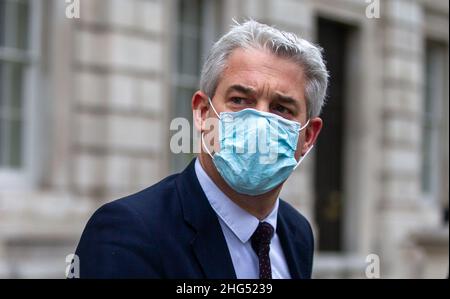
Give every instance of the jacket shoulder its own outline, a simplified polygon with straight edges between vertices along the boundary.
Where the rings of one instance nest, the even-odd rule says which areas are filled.
[[[176,174],[169,176],[157,183],[138,192],[113,201],[107,204],[125,207],[136,212],[136,213],[141,214],[147,212],[155,211],[158,206],[162,205],[172,198],[176,197],[176,187],[175,180],[179,174]]]
[[[161,254],[159,247],[161,235],[160,229],[162,221],[170,221],[170,213],[177,213],[172,210],[166,210],[168,205],[175,205],[176,200],[174,182],[175,175],[169,177],[154,185],[135,194],[104,204],[93,213],[85,227],[77,247],[76,252],[82,264],[80,273],[82,278],[109,278],[142,277],[156,278],[162,277]]]

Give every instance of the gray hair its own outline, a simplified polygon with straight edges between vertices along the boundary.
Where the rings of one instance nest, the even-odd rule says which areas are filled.
[[[307,103],[309,117],[314,117],[319,115],[324,104],[328,82],[328,72],[322,57],[322,49],[319,47],[299,37],[292,33],[279,30],[273,27],[259,23],[253,20],[249,20],[241,24],[234,25],[229,32],[219,39],[213,46],[203,66],[200,81],[200,89],[212,98],[214,95],[222,73],[226,65],[228,58],[232,51],[238,48],[244,48],[267,49],[277,56],[290,59],[302,67],[305,74],[306,80],[305,96]]]

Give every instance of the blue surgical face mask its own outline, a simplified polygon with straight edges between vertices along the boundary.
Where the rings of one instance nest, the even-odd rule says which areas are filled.
[[[273,189],[285,181],[300,164],[312,148],[312,145],[305,154],[297,161],[294,156],[296,151],[300,131],[308,125],[309,121],[302,127],[300,123],[288,120],[275,114],[248,108],[237,112],[223,112],[219,115],[209,99],[210,105],[219,119],[219,139],[220,151],[212,155],[206,146],[202,135],[202,141],[205,151],[210,155],[217,170],[230,187],[239,193],[253,196],[265,193]]]

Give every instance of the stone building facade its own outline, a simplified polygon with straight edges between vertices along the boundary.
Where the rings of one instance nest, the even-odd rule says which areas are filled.
[[[366,278],[366,267],[379,259],[380,278],[409,278],[446,277],[448,270],[448,221],[449,141],[448,46],[449,5],[447,0],[165,0],[80,0],[77,8],[76,1],[44,0],[0,0],[0,227],[0,277],[38,278],[43,277],[64,277],[67,255],[73,252],[87,219],[101,204],[140,190],[183,168],[194,155],[171,153],[169,143],[174,131],[169,128],[174,117],[190,117],[190,98],[198,83],[200,66],[211,44],[236,20],[250,18],[291,31],[322,46],[331,71],[331,83],[327,105],[324,110],[325,129],[315,150],[287,182],[281,196],[301,211],[313,224],[317,247],[314,268],[314,278]],[[80,15],[71,15],[78,7]]]

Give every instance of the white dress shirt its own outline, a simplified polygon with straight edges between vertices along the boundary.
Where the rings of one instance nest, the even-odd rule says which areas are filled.
[[[221,227],[229,250],[236,275],[240,279],[259,279],[259,263],[258,258],[252,247],[250,238],[256,229],[259,223],[258,219],[241,208],[219,189],[203,169],[198,159],[196,159],[195,166],[196,175],[203,190],[210,204],[218,216],[219,222]],[[279,199],[277,199],[272,211],[263,221],[271,224],[275,232],[271,240],[269,256],[271,262],[272,278],[291,278],[284,254],[276,231],[277,225],[277,216]]]

